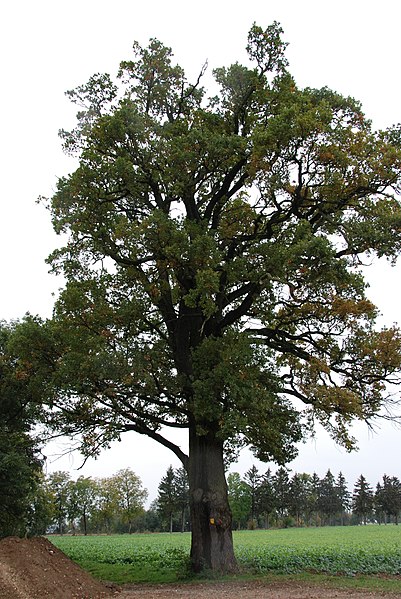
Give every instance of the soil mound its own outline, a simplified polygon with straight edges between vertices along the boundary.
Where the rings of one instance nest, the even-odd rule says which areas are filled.
[[[100,599],[113,597],[117,590],[111,586],[109,587],[95,580],[46,539],[41,537],[29,539],[23,539],[10,537],[0,540],[0,599]]]

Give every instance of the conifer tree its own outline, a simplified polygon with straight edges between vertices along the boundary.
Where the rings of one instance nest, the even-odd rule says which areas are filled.
[[[351,495],[348,489],[347,483],[341,471],[340,471],[337,478],[336,482],[336,486],[339,502],[341,523],[343,526],[344,522],[345,513],[349,511],[351,504]]]
[[[355,484],[352,499],[352,504],[353,512],[359,516],[365,526],[369,517],[372,514],[373,508],[374,495],[373,490],[362,474],[361,474]]]
[[[173,467],[170,465],[165,475],[161,480],[158,487],[157,505],[160,512],[163,516],[167,518],[169,525],[169,532],[173,533],[173,518],[177,508],[177,500],[175,478]]]
[[[258,512],[264,517],[265,524],[265,528],[268,529],[270,524],[270,518],[275,509],[276,509],[277,503],[273,485],[273,478],[270,468],[262,476],[256,494],[256,503]]]
[[[319,497],[318,504],[321,512],[329,524],[333,524],[333,517],[341,511],[341,504],[334,476],[329,469],[326,474],[320,482]]]
[[[256,498],[257,494],[257,490],[260,484],[261,476],[255,466],[252,466],[245,474],[244,479],[248,484],[250,488],[251,492],[251,511],[250,515],[252,523],[255,523],[258,515],[257,510],[257,502]]]

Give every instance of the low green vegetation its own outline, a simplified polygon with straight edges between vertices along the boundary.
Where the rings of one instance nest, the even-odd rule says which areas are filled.
[[[177,580],[177,576],[184,577],[188,569],[188,559],[190,543],[190,533],[177,534],[161,533],[159,534],[144,534],[97,536],[53,536],[49,539],[73,560],[99,578],[119,583],[130,582],[167,582]]]
[[[394,526],[369,526],[365,527],[333,527],[244,532],[238,534],[236,548],[237,558],[240,565],[257,573],[275,572],[286,573],[294,573],[304,571],[351,575],[360,574],[376,574],[383,573],[392,575],[401,574],[401,530]]]
[[[359,578],[366,575],[401,575],[401,527],[371,525],[356,527],[333,527],[246,531],[234,533],[236,556],[242,571],[247,574],[266,575],[278,574],[296,575],[307,572],[329,575],[342,575]],[[188,571],[188,558],[190,542],[190,533],[177,534],[140,534],[113,536],[98,536],[88,537],[78,536],[50,537],[53,543],[95,576],[119,583],[130,582],[166,582],[185,577]]]

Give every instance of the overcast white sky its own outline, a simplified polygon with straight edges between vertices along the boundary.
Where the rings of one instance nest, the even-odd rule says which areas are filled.
[[[44,316],[51,316],[53,297],[62,282],[48,275],[44,259],[57,244],[46,210],[34,203],[38,195],[51,195],[57,178],[73,169],[73,164],[62,153],[57,133],[60,128],[67,129],[73,125],[76,110],[64,95],[65,91],[83,83],[95,72],[117,73],[119,61],[130,58],[133,40],[145,45],[150,37],[156,37],[174,49],[176,60],[195,76],[206,59],[212,68],[243,60],[248,30],[254,21],[265,28],[275,19],[283,25],[285,40],[290,43],[287,54],[291,70],[300,86],[328,86],[362,101],[366,113],[378,128],[401,122],[399,29],[401,6],[397,0],[374,2],[363,0],[338,0],[334,3],[311,0],[251,0],[236,3],[231,0],[171,1],[105,0],[23,0],[12,2],[8,0],[0,10],[1,92],[0,96],[1,132],[0,281],[0,318],[7,320],[21,317],[27,311]],[[341,469],[351,486],[362,472],[374,486],[384,473],[401,477],[400,453],[401,431],[387,424],[373,436],[363,426],[357,429],[361,451],[351,455],[346,454],[332,443],[324,433],[300,448],[300,456],[289,466],[294,471],[316,472],[323,477],[329,466],[336,475]],[[81,460],[77,455],[57,461],[49,454],[48,471],[70,469],[72,475],[106,476],[129,466],[140,476],[152,499],[156,496],[157,485],[169,465],[179,466],[174,456],[148,439],[128,433],[122,441],[77,472]],[[382,322],[390,324],[399,319],[400,268],[392,269],[381,263],[371,276],[371,296],[383,312]],[[267,466],[258,463],[246,452],[234,469],[243,473],[254,463],[263,471]]]

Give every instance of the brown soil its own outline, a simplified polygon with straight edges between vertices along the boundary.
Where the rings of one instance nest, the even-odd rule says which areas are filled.
[[[113,596],[113,589],[95,580],[45,538],[23,539],[9,537],[0,541],[0,599],[98,599]]]
[[[300,583],[275,583],[260,581],[251,581],[247,582],[233,582],[175,585],[161,585],[157,587],[152,586],[147,588],[142,585],[126,587],[119,599],[170,599],[174,598],[187,599],[377,599],[385,597],[389,599],[401,598],[401,594],[393,593],[330,589],[325,587]]]
[[[331,589],[320,586],[297,583],[274,583],[261,581],[160,585],[127,585],[120,589],[113,585],[103,584],[95,580],[48,541],[43,538],[29,539],[8,538],[0,541],[0,599],[111,599],[169,599],[174,598],[185,599],[370,599],[384,597],[401,598],[401,593],[373,592]]]

